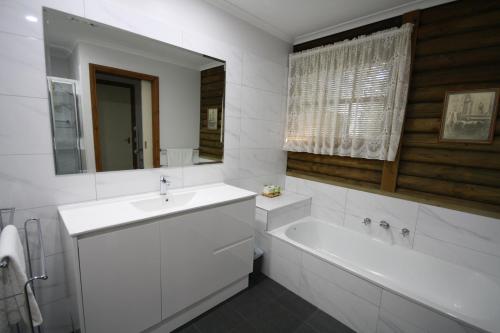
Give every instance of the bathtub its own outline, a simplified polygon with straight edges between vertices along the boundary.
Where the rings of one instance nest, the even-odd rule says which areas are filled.
[[[347,273],[351,277],[334,279],[335,272],[325,273],[325,278],[332,278],[332,283],[346,283],[350,279],[361,279],[380,289],[380,302],[376,296],[372,297],[372,303],[379,307],[379,316],[384,308],[384,292],[390,297],[400,297],[417,304],[403,320],[413,320],[423,312],[431,310],[439,315],[455,322],[462,329],[446,328],[447,332],[456,331],[470,332],[475,330],[493,332],[500,332],[500,282],[475,271],[399,246],[396,252],[394,246],[371,238],[358,232],[339,226],[326,223],[311,217],[307,217],[269,232],[274,243],[272,257],[281,258],[278,252],[297,253],[286,262],[302,265],[301,256],[314,257],[317,261]],[[425,316],[414,323],[425,331],[433,331],[420,322],[432,321]],[[348,322],[351,327],[359,331],[370,331],[371,324],[358,326]],[[336,299],[330,299],[323,302],[327,308],[330,304],[336,310],[342,304],[335,304]],[[405,317],[401,306],[394,306],[391,313],[402,312],[401,316]],[[327,272],[329,267],[318,268],[318,272]],[[292,246],[294,250],[282,250],[287,246]],[[319,292],[318,297],[328,298]],[[314,303],[314,298],[304,297]],[[390,331],[379,327],[378,331]],[[304,293],[297,286],[299,294]],[[362,298],[366,296],[358,292]],[[337,296],[330,298],[341,298]]]

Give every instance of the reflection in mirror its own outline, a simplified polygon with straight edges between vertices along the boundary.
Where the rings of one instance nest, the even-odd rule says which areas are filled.
[[[108,171],[192,165],[222,162],[223,150],[225,63],[219,60],[69,14],[44,8],[44,26],[46,58],[56,174],[65,174],[100,171]]]

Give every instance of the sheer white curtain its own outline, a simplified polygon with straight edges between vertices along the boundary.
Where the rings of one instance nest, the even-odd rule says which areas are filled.
[[[410,73],[412,24],[407,23],[400,28],[391,29],[355,39],[290,55],[287,127],[284,149],[290,151],[346,156],[394,161],[397,151],[405,113]]]

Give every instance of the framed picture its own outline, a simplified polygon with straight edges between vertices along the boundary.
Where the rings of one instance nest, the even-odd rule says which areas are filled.
[[[218,124],[218,109],[216,108],[209,108],[208,111],[208,119],[207,126],[209,130],[217,130]]]
[[[447,91],[446,95],[443,112],[440,131],[439,141],[444,142],[479,143],[490,143],[493,141],[498,104],[500,92],[500,88],[493,88],[491,89],[455,91]]]

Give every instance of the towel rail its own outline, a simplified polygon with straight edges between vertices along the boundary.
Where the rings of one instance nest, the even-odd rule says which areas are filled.
[[[29,299],[28,287],[31,286],[32,292],[35,296],[35,292],[33,286],[33,282],[37,280],[47,280],[48,276],[46,271],[45,254],[42,231],[40,220],[39,218],[29,218],[24,223],[24,230],[29,276],[24,285],[23,292],[7,296],[1,299],[0,300],[1,301],[24,294],[26,307],[28,311],[28,316],[30,323],[30,329],[32,333],[35,333],[35,328],[33,324],[32,314]],[[38,244],[40,248],[40,271],[34,274],[33,271],[31,256],[31,251],[29,239],[29,226],[36,222],[36,228],[38,236]],[[11,216],[9,220],[11,225],[13,221],[14,208],[8,208],[6,209],[0,209],[0,226],[2,230],[4,226],[1,215],[7,211],[11,211]],[[7,268],[9,263],[9,258],[4,258],[0,264],[0,268]],[[37,327],[39,333],[41,332],[40,327]]]

